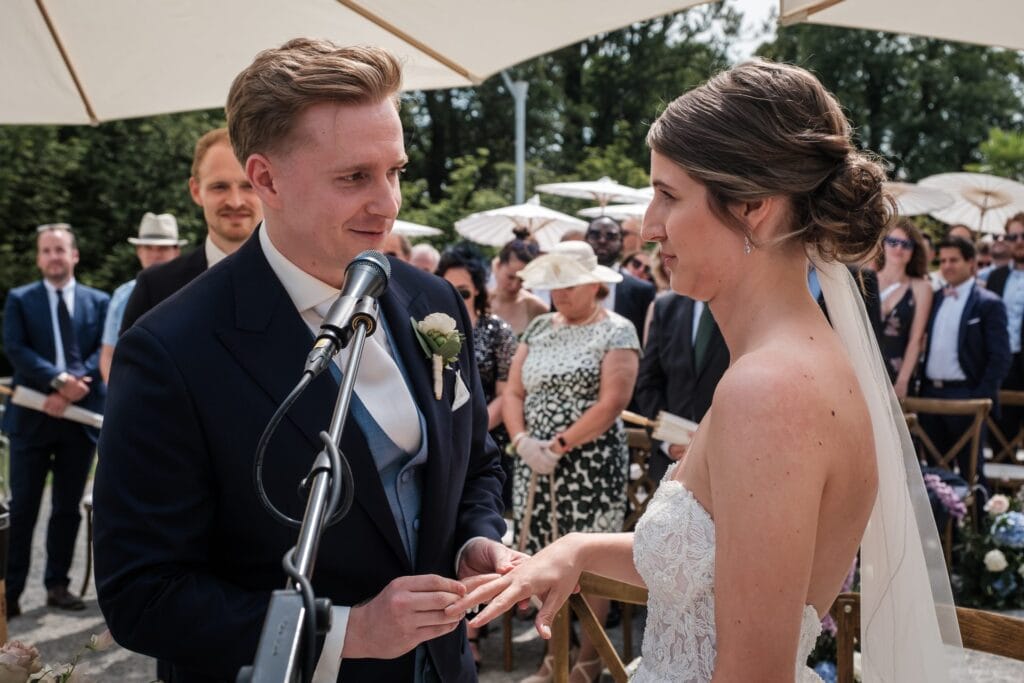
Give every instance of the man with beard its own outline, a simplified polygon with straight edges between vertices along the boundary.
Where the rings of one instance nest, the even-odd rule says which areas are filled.
[[[52,508],[46,539],[47,560],[44,576],[48,606],[71,610],[84,610],[85,604],[67,589],[80,518],[79,507],[92,461],[97,435],[96,430],[62,418],[66,409],[72,405],[103,413],[105,389],[99,370],[101,334],[110,296],[75,281],[74,270],[79,258],[75,237],[66,223],[39,226],[37,241],[37,263],[44,280],[10,290],[6,300],[3,325],[4,349],[14,369],[13,383],[47,395],[41,411],[7,403],[2,430],[10,437],[11,528],[6,587],[6,612],[8,619],[21,613],[18,601],[27,579],[32,549],[32,536],[47,478],[52,475]]]
[[[1011,263],[994,269],[988,276],[986,288],[1001,298],[1005,304],[1007,319],[1007,327],[1011,354],[1011,364],[1002,385],[1003,389],[1018,391],[1024,390],[1024,366],[1021,359],[1022,341],[1024,334],[1022,323],[1024,316],[1024,212],[1013,215],[1006,223],[1003,241],[1010,246]],[[1015,435],[1024,416],[1024,411],[1015,406],[1002,406],[1001,416],[997,421],[1000,430],[1008,436]]]
[[[585,239],[593,249],[600,265],[619,270],[623,275],[623,282],[609,285],[610,293],[603,301],[604,307],[627,318],[634,324],[639,338],[643,339],[644,323],[648,309],[656,294],[656,290],[654,286],[635,277],[619,268],[619,262],[623,253],[623,229],[619,222],[606,216],[594,219],[588,226]]]
[[[218,128],[203,135],[196,143],[189,186],[193,201],[202,208],[208,229],[207,237],[202,248],[168,262],[142,271],[137,277],[135,288],[126,306],[121,328],[123,334],[136,320],[228,255],[232,254],[246,241],[262,218],[262,208],[257,196],[233,152],[226,128]]]

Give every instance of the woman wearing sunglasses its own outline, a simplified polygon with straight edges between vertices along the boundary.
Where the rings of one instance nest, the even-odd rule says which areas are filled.
[[[933,293],[927,275],[927,265],[923,236],[916,226],[906,219],[900,219],[884,239],[884,248],[879,257],[880,268],[878,274],[882,321],[879,345],[898,398],[907,397],[910,382],[923,348],[923,340],[932,303]]]

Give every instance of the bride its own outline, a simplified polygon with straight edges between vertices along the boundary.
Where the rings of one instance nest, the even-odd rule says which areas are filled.
[[[469,625],[481,626],[531,594],[543,600],[535,623],[546,639],[554,616],[585,570],[648,588],[649,612],[637,681],[818,681],[804,663],[864,537],[864,622],[873,631],[864,640],[865,680],[943,681],[947,669],[939,650],[940,634],[956,645],[956,628],[935,615],[924,556],[936,552],[934,524],[909,503],[924,496],[900,452],[906,441],[867,320],[843,261],[858,262],[875,251],[890,217],[891,203],[882,191],[883,169],[851,144],[851,130],[837,102],[810,73],[796,67],[754,60],[728,70],[672,102],[648,132],[654,195],[643,224],[644,239],[658,242],[675,292],[708,302],[729,347],[732,362],[682,463],[668,472],[634,534],[569,534],[508,574],[483,585],[449,608],[453,612],[490,602]],[[814,261],[835,330],[827,321],[808,289],[808,254]],[[941,563],[935,591],[943,605],[952,604]]]

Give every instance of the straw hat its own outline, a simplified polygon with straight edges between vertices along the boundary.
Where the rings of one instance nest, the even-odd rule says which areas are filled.
[[[597,257],[589,244],[582,241],[570,241],[556,244],[545,254],[529,262],[518,274],[526,288],[548,290],[568,288],[584,284],[601,283],[617,283],[623,281],[623,276],[614,270],[598,264]]]
[[[143,217],[139,227],[139,234],[137,238],[128,238],[128,242],[134,245],[163,246],[182,246],[187,244],[187,240],[179,239],[178,227],[175,217],[170,214],[164,214],[156,215],[148,211]]]

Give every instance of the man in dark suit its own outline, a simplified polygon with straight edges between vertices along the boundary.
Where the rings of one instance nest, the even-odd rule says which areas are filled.
[[[630,320],[635,326],[638,338],[643,339],[644,325],[648,309],[656,294],[656,289],[651,283],[645,282],[618,268],[618,264],[623,252],[623,232],[620,223],[607,215],[591,220],[584,238],[593,249],[600,265],[619,270],[623,276],[623,281],[610,287],[610,295],[603,301],[604,306]]]
[[[1004,240],[1009,246],[1012,260],[1009,264],[993,269],[988,276],[986,284],[987,289],[1001,298],[1005,304],[1007,315],[1007,327],[1011,356],[1011,363],[1002,386],[1003,390],[1024,391],[1024,360],[1021,353],[1024,348],[1024,268],[1024,213],[1017,213],[1006,222]],[[1024,416],[1024,410],[1014,406],[1003,406],[998,422],[1001,431],[1008,435],[1016,434]]]
[[[879,290],[877,273],[870,268],[853,266],[847,266],[858,287],[876,338],[880,338],[881,332],[881,314]],[[828,319],[828,312],[823,293],[818,279],[816,270],[812,267],[809,271],[808,278],[808,287]]]
[[[990,398],[993,402],[993,414],[999,415],[998,392],[1010,363],[1010,350],[1006,322],[1006,307],[997,296],[976,284],[973,275],[975,249],[972,243],[960,237],[947,237],[938,244],[941,275],[947,284],[935,297],[929,321],[922,396],[929,398],[963,399],[968,398]],[[921,425],[940,451],[947,451],[969,426],[970,417],[929,415],[921,415]],[[959,468],[965,479],[969,470],[969,452],[965,449],[958,457]],[[985,483],[983,461],[977,463],[977,483]]]
[[[3,328],[4,349],[14,369],[13,383],[46,394],[42,412],[7,403],[3,426],[10,439],[11,526],[6,589],[7,617],[20,615],[19,597],[24,589],[30,565],[32,538],[47,477],[52,474],[52,509],[47,532],[47,561],[44,576],[48,606],[74,610],[85,609],[81,600],[66,589],[80,520],[79,506],[93,459],[96,431],[61,417],[71,404],[102,414],[106,390],[99,373],[99,357],[102,329],[110,296],[75,281],[74,272],[79,256],[74,235],[67,224],[49,224],[38,228],[37,263],[44,280],[10,290],[6,301]]]
[[[254,450],[271,415],[298,379],[326,308],[337,298],[347,264],[361,251],[381,246],[400,208],[399,174],[407,162],[397,104],[401,65],[379,48],[340,48],[323,41],[299,39],[263,53],[233,83],[226,108],[233,145],[265,209],[266,221],[241,249],[127,331],[117,346],[95,490],[97,585],[101,607],[118,643],[163,660],[162,674],[169,683],[233,680],[238,667],[252,661],[271,590],[286,585],[280,559],[295,540],[295,531],[268,518],[251,485]],[[487,410],[473,353],[472,331],[462,299],[448,283],[393,258],[390,286],[380,298],[381,327],[367,342],[340,448],[352,465],[355,502],[345,519],[325,530],[312,583],[316,594],[334,601],[333,625],[320,655],[321,668],[339,667],[345,681],[475,681],[476,674],[461,615],[446,615],[443,610],[466,591],[458,579],[509,569],[522,557],[500,544],[502,472],[496,448],[487,433]],[[313,382],[279,425],[267,455],[262,478],[270,498],[286,515],[301,518],[305,501],[295,491],[321,447],[318,435],[329,423],[338,388],[341,362]],[[441,374],[439,388],[410,323],[433,315],[465,334],[456,362]]]
[[[195,145],[189,189],[193,201],[202,208],[208,232],[202,247],[168,262],[145,269],[136,277],[136,284],[125,308],[121,326],[122,333],[144,314],[175,293],[222,259],[235,251],[246,241],[262,218],[262,209],[257,196],[233,152],[226,128],[218,128],[204,134]]]
[[[655,299],[649,330],[640,362],[635,401],[642,414],[654,418],[662,409],[695,422],[702,420],[710,405],[716,386],[729,364],[729,351],[707,304],[673,293],[667,293]],[[658,444],[652,453],[649,465],[649,475],[655,482],[660,481],[671,462],[679,460],[685,453],[685,447]]]

